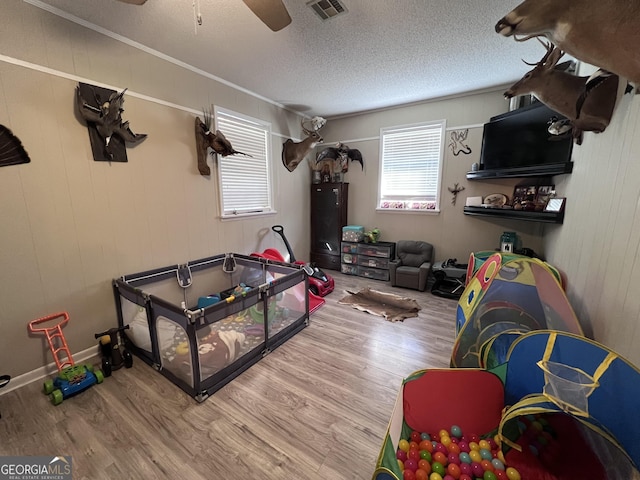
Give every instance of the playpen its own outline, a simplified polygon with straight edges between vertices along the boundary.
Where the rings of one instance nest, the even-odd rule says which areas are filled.
[[[306,326],[309,318],[308,278],[301,267],[267,259],[229,253],[120,277],[112,281],[119,326],[130,325],[124,333],[127,346],[139,357],[200,402],[219,389]]]

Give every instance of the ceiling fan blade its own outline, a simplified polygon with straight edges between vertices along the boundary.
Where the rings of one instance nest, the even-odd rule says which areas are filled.
[[[262,22],[266,24],[269,28],[275,32],[282,29],[291,23],[291,18],[282,0],[242,0]]]

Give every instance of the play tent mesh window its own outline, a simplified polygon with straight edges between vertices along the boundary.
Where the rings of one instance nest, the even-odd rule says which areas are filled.
[[[432,122],[385,128],[380,130],[381,173],[378,194],[378,209],[388,211],[439,211],[439,199],[443,152],[443,142],[445,130],[445,120]]]
[[[215,112],[216,129],[220,130],[230,142],[236,151],[245,153],[251,157],[237,154],[224,157],[217,154],[221,213],[222,218],[235,218],[241,216],[265,214],[273,212],[270,164],[271,164],[271,125],[266,122],[236,113],[232,111],[216,107]]]

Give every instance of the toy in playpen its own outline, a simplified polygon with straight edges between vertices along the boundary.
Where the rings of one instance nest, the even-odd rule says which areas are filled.
[[[124,366],[131,369],[133,362],[133,358],[131,352],[124,346],[124,342],[121,337],[121,332],[130,328],[128,324],[122,327],[115,327],[103,332],[95,334],[95,339],[100,339],[99,343],[100,347],[102,370],[105,377],[110,376],[113,370],[117,370]]]
[[[44,393],[50,396],[51,402],[55,405],[61,404],[64,399],[81,392],[98,383],[102,383],[104,376],[101,370],[94,370],[93,365],[75,365],[73,359],[61,328],[69,322],[69,316],[67,312],[61,312],[30,321],[27,327],[31,333],[44,333],[58,369],[58,373],[54,380],[49,379],[44,382]],[[58,323],[50,327],[36,327],[36,325],[60,319]]]

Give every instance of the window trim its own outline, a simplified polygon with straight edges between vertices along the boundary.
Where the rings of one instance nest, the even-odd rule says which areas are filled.
[[[264,129],[265,135],[265,167],[268,202],[268,206],[263,209],[259,209],[238,213],[225,212],[225,207],[223,191],[223,177],[220,163],[229,159],[242,158],[242,156],[235,156],[223,157],[216,154],[216,160],[217,180],[219,204],[219,218],[222,220],[236,220],[244,218],[260,216],[273,215],[277,213],[274,204],[274,180],[272,162],[273,164],[272,139],[273,135],[270,122],[255,118],[224,107],[214,106],[214,120],[215,128],[220,129],[226,135],[223,129],[219,128],[219,115],[221,114],[235,117],[250,124]],[[233,145],[239,151],[243,151],[242,146]]]
[[[441,211],[441,197],[443,173],[443,168],[445,156],[446,119],[441,119],[415,123],[385,127],[380,128],[379,145],[379,168],[378,189],[376,199],[376,212],[387,213],[414,214],[439,214]],[[436,127],[439,126],[441,131],[441,138],[439,151],[438,170],[438,178],[435,196],[435,209],[389,208],[383,208],[380,206],[382,197],[382,184],[384,160],[383,156],[384,152],[384,138],[386,134],[419,127]]]

